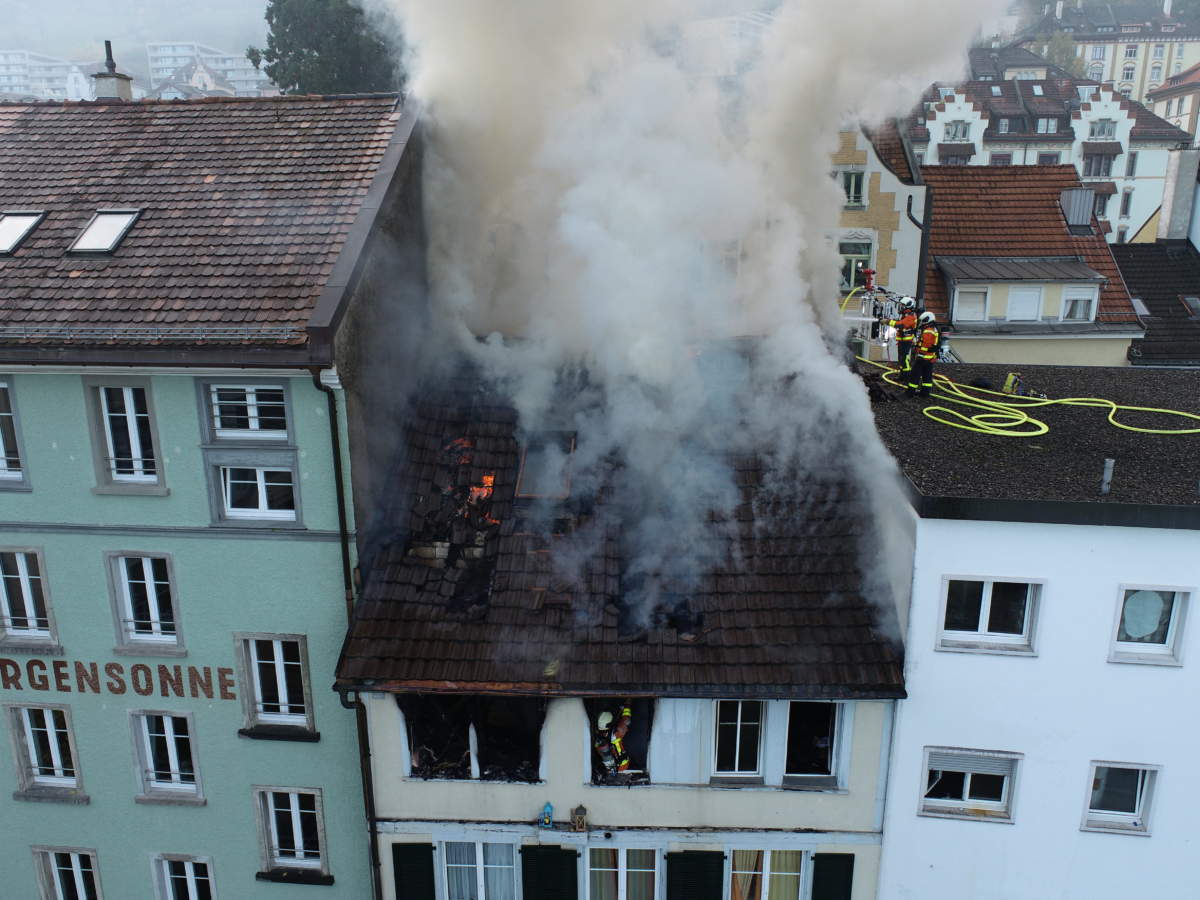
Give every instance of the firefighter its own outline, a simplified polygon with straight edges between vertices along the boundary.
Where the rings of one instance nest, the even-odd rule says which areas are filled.
[[[611,774],[626,772],[630,767],[630,760],[625,747],[625,737],[628,732],[632,716],[631,707],[623,706],[615,720],[612,712],[604,711],[597,717],[597,727],[594,745],[606,770]]]
[[[906,395],[929,396],[933,385],[933,365],[938,355],[940,339],[940,332],[936,325],[934,313],[924,311],[918,318],[918,324],[910,354],[911,364],[909,368]]]
[[[899,302],[900,312],[899,317],[888,320],[888,325],[896,331],[897,361],[902,371],[908,371],[910,367],[910,353],[917,326],[916,302],[913,297],[901,297]]]

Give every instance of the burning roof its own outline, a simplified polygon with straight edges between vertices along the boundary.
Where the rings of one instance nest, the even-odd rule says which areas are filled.
[[[903,696],[902,650],[885,635],[881,612],[864,596],[861,545],[866,526],[859,490],[845,480],[805,476],[785,498],[766,491],[760,460],[751,455],[732,460],[741,500],[732,521],[713,520],[712,541],[698,556],[711,562],[703,572],[628,572],[628,533],[601,512],[612,502],[605,489],[531,501],[516,495],[522,455],[515,411],[484,393],[426,396],[407,428],[406,461],[398,489],[406,509],[400,537],[379,553],[370,572],[338,665],[338,686],[404,691],[569,695],[780,696],[804,698]]]

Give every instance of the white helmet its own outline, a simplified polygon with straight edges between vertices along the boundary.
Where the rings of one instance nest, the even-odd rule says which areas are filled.
[[[613,720],[613,714],[608,711],[604,711],[598,716],[597,725],[597,730],[605,731],[609,729]]]
[[[918,323],[924,325],[933,323],[935,320],[935,316],[932,312],[926,311],[921,314],[918,318]]]
[[[916,303],[913,297],[905,296],[898,301],[901,308],[908,310],[915,309]]]

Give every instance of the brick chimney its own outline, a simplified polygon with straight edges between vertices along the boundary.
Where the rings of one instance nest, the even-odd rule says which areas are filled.
[[[116,66],[112,53],[111,41],[105,40],[106,57],[105,64],[105,71],[90,75],[95,81],[95,100],[111,100],[132,101],[132,77],[125,74],[117,72]]]

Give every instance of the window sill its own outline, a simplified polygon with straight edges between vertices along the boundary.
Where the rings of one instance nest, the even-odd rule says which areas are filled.
[[[1111,651],[1107,661],[1111,663],[1175,667],[1182,667],[1182,662],[1172,653],[1133,653],[1117,651]]]
[[[54,639],[29,639],[14,636],[0,639],[0,651],[22,654],[36,654],[60,656],[64,653],[62,646]]]
[[[710,778],[709,785],[715,787],[760,787],[765,786],[765,781],[763,777],[759,776],[747,776],[743,777],[737,776],[717,775]]]
[[[76,788],[54,787],[32,787],[13,792],[12,796],[14,800],[30,802],[45,802],[62,803],[74,805],[86,805],[90,803],[90,797]]]
[[[1135,826],[1131,825],[1125,826],[1113,823],[1103,823],[1085,822],[1079,830],[1086,832],[1149,837],[1150,833],[1149,829],[1143,826]]]
[[[12,479],[0,478],[0,492],[32,492],[32,486],[26,479]]]
[[[855,203],[846,203],[843,207],[844,210],[854,210],[861,211],[867,209],[867,204],[860,202]]]
[[[207,806],[207,800],[202,796],[180,792],[160,791],[162,792],[150,792],[139,794],[134,797],[135,803],[145,805],[184,806]]]
[[[114,647],[112,651],[114,655],[120,656],[147,657],[161,657],[182,658],[188,655],[188,650],[184,647],[153,643],[139,644],[131,643]]]
[[[945,652],[973,653],[982,654],[1035,657],[1036,653],[1030,645],[1026,644],[1012,645],[996,644],[980,641],[960,641],[943,639],[935,646],[935,650]]]
[[[265,518],[222,517],[213,521],[212,525],[218,527],[227,527],[236,529],[245,528],[261,529],[266,528],[287,531],[305,530],[303,523],[297,520]]]
[[[317,871],[299,868],[274,868],[270,870],[255,872],[255,880],[279,883],[317,885],[334,885],[334,876]]]
[[[1010,812],[1004,811],[955,809],[932,807],[921,807],[917,813],[921,816],[1003,824],[1015,824]]]
[[[238,729],[239,736],[255,740],[273,740],[299,742],[318,742],[320,738],[320,732],[301,726],[258,724],[248,728]]]
[[[158,496],[169,496],[171,489],[161,484],[117,483],[106,484],[94,486],[90,491],[95,495]]]
[[[784,775],[781,787],[786,790],[822,792],[834,792],[839,790],[838,778],[834,776],[815,775],[811,776],[795,775]]]

